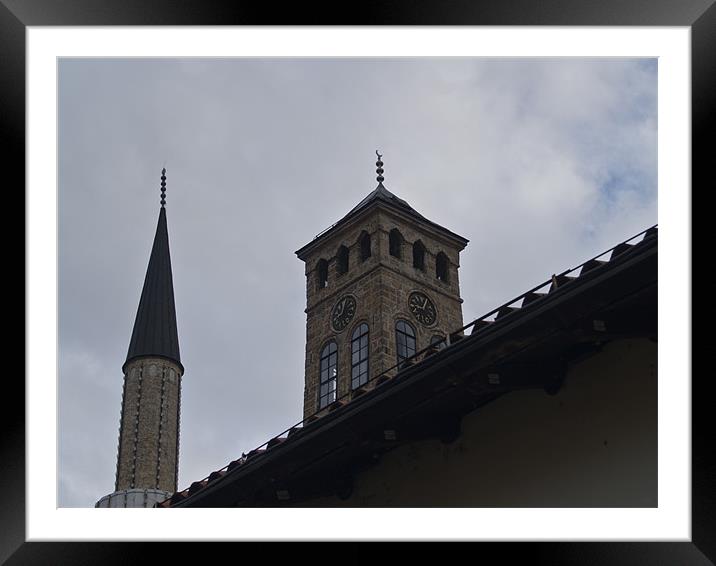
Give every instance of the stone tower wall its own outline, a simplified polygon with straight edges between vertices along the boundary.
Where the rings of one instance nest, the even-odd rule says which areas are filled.
[[[369,213],[358,218],[327,239],[306,258],[307,303],[307,325],[304,405],[304,419],[317,411],[318,407],[320,353],[332,339],[338,347],[338,368],[337,395],[341,397],[351,391],[351,339],[354,329],[362,322],[368,323],[370,331],[369,373],[370,379],[397,363],[395,324],[401,318],[409,322],[416,331],[417,350],[427,347],[433,335],[445,335],[463,326],[458,274],[460,245],[443,236],[428,224],[377,207]],[[437,310],[437,321],[430,327],[422,326],[408,310],[408,297],[411,291],[422,291],[433,301]],[[334,304],[345,294],[354,295],[357,305],[355,315],[346,328],[337,333],[331,326],[331,315]],[[404,240],[401,259],[389,255],[389,233],[394,227],[400,231]],[[424,271],[413,267],[412,244],[419,239],[426,248]],[[449,262],[447,283],[436,278],[435,261],[439,252],[446,253]],[[348,273],[338,274],[336,254],[341,244],[349,249]],[[371,257],[361,262],[359,238],[364,231],[371,235]],[[320,259],[328,260],[328,286],[319,288],[317,266]]]

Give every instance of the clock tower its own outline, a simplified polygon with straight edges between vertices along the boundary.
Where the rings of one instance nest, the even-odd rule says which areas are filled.
[[[458,276],[459,254],[467,245],[468,240],[429,220],[385,188],[381,157],[378,153],[377,170],[378,186],[341,219],[295,253],[305,264],[307,291],[307,324],[304,405],[304,418],[331,408],[338,399],[346,401],[376,384],[372,379],[387,370],[393,375],[406,359],[463,326]]]

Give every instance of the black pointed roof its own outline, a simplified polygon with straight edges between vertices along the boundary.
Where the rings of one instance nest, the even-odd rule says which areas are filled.
[[[132,359],[147,356],[163,357],[178,363],[181,367],[178,338],[168,235],[166,213],[163,206],[160,210],[156,232],[131,338],[126,361],[123,367]]]
[[[345,218],[348,218],[360,210],[366,207],[375,201],[382,201],[391,204],[400,208],[409,214],[415,216],[420,219],[425,221],[427,219],[414,210],[407,202],[401,199],[386,189],[382,183],[379,183],[375,190],[370,193],[347,214]]]
[[[463,248],[468,243],[467,239],[426,218],[415,210],[405,201],[386,189],[382,182],[379,182],[378,186],[362,200],[342,218],[329,228],[319,234],[310,242],[295,252],[303,260],[304,253],[329,234],[333,233],[348,220],[354,217],[375,203],[385,204],[389,207],[407,214],[413,217],[421,222],[439,230],[439,231],[455,240],[461,244]]]

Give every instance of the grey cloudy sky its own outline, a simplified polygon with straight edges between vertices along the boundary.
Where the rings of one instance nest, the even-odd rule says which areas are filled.
[[[181,356],[186,371],[182,391],[179,489],[184,488],[301,419],[305,336],[305,265],[292,253],[350,210],[375,187],[375,148],[384,154],[386,187],[426,217],[471,240],[461,257],[460,279],[465,323],[559,272],[576,265],[657,222],[657,68],[656,59],[479,59],[473,58],[337,59],[61,59],[59,68],[59,506],[86,507],[113,491],[122,387],[122,372],[158,216],[161,168],[167,167],[167,210]]]

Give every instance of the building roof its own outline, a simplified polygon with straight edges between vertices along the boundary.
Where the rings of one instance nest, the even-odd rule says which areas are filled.
[[[177,328],[166,214],[166,210],[163,206],[160,210],[155,236],[126,359],[123,368],[132,360],[139,357],[152,356],[167,358],[181,365]]]
[[[382,454],[404,442],[434,437],[450,440],[459,434],[460,418],[512,390],[528,387],[541,388],[553,395],[560,387],[569,365],[596,353],[610,340],[639,337],[657,339],[657,275],[658,231],[656,225],[578,266],[558,274],[448,335],[444,349],[431,345],[396,367],[372,378],[367,385],[342,398],[225,466],[161,503],[160,507],[281,506],[327,495],[343,496],[350,490],[349,474],[376,464]]]
[[[402,209],[409,214],[423,220],[427,220],[427,219],[414,210],[407,202],[387,190],[381,182],[381,183],[348,213],[344,218],[349,217],[361,209],[366,207],[374,201],[380,200],[393,205]]]
[[[469,240],[429,220],[419,213],[404,200],[398,197],[387,189],[380,181],[378,186],[343,217],[329,228],[320,233],[310,242],[295,252],[299,258],[304,259],[306,251],[314,247],[320,241],[333,234],[348,221],[373,206],[382,205],[394,210],[404,213],[422,223],[431,226],[451,239],[456,240],[464,248]]]

